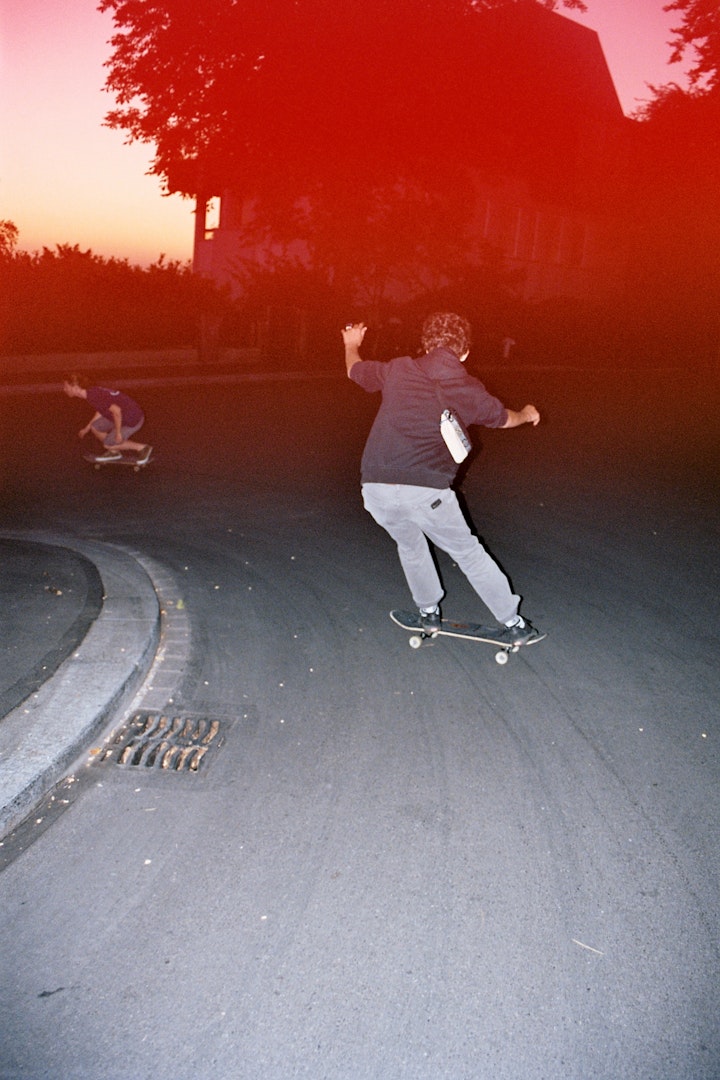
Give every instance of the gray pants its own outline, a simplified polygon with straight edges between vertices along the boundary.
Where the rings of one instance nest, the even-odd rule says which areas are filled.
[[[118,444],[115,435],[114,423],[108,419],[101,416],[93,423],[92,427],[97,431],[105,434],[104,445],[110,448]],[[129,439],[143,426],[144,420],[142,420],[133,426],[121,426],[121,441],[123,442]]]
[[[499,623],[506,623],[517,614],[521,597],[513,594],[507,578],[470,530],[453,490],[404,485],[365,483],[362,487],[364,505],[373,518],[387,531],[397,545],[400,561],[415,604],[419,607],[428,608],[439,602],[443,595],[443,589],[427,539],[450,555]]]

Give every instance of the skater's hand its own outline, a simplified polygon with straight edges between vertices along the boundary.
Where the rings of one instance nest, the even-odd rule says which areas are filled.
[[[507,421],[503,426],[506,428],[513,428],[530,422],[534,427],[540,422],[540,415],[537,409],[532,405],[526,405],[521,411],[515,411],[511,409],[506,409],[507,415]]]
[[[362,323],[356,323],[354,324],[347,324],[341,331],[345,346],[357,349],[361,345],[368,327]]]
[[[360,322],[353,324],[347,324],[341,331],[343,337],[345,348],[345,356],[346,368],[348,376],[352,367],[361,360],[359,349],[365,335],[367,328],[365,324]]]

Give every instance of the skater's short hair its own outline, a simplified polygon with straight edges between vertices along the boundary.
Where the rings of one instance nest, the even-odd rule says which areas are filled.
[[[437,347],[446,347],[455,353],[459,358],[469,351],[471,343],[471,327],[468,321],[455,313],[445,312],[436,312],[427,317],[422,328],[421,340],[424,351],[428,352]]]

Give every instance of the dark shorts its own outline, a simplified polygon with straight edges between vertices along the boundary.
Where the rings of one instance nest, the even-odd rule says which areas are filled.
[[[116,446],[117,442],[115,435],[115,427],[114,423],[104,417],[100,417],[94,422],[92,426],[95,431],[105,434],[104,445],[108,447]],[[121,428],[121,437],[120,441],[126,441],[142,427],[144,420],[141,419],[135,426],[126,426],[124,424]]]

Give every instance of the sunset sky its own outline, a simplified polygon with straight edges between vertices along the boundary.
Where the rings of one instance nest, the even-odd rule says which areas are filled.
[[[114,101],[102,89],[105,79],[104,61],[109,59],[112,18],[95,10],[95,0],[0,0],[0,91],[3,111],[0,120],[0,219],[11,219],[20,229],[19,247],[31,251],[62,243],[77,244],[100,255],[127,258],[133,263],[148,264],[164,254],[167,258],[185,260],[191,257],[193,227],[192,204],[175,196],[163,198],[157,178],[145,175],[152,157],[152,147],[124,144],[124,134],[103,128],[103,117]],[[649,95],[646,84],[683,83],[681,68],[668,65],[670,28],[677,16],[662,12],[663,0],[588,0],[588,14],[562,12],[597,31],[625,113],[630,113]]]

